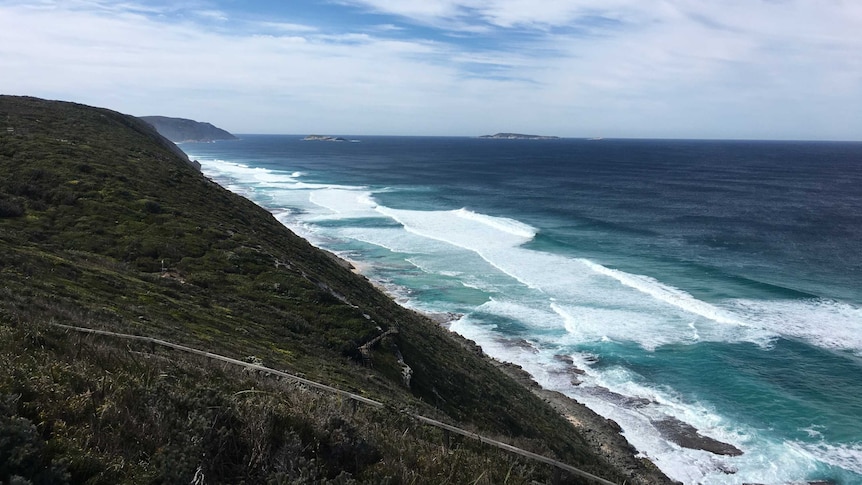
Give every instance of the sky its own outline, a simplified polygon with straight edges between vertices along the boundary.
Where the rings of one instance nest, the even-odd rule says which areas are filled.
[[[862,140],[862,0],[91,0],[0,0],[0,94],[28,95],[105,107],[134,115],[164,115],[207,121],[235,133],[468,136],[504,132],[580,137]]]

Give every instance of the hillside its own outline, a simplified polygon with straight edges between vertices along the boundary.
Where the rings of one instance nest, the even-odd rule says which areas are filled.
[[[208,142],[220,140],[232,140],[237,138],[234,135],[209,123],[196,121],[188,119],[159,116],[145,116],[140,118],[153,126],[163,136],[176,143],[192,141],[201,142]]]
[[[559,460],[618,483],[666,483],[647,461],[611,459],[538,396],[502,373],[480,352],[423,316],[399,306],[332,255],[315,248],[285,228],[263,209],[208,180],[172,145],[137,118],[102,109],[32,98],[0,96],[0,366],[7,370],[0,374],[0,483],[56,483],[511,483],[550,482],[555,469],[462,438],[442,447],[448,435],[409,418],[405,411],[429,416]],[[385,403],[383,408],[362,407],[289,380],[278,380],[199,356],[172,351],[150,344],[71,332],[55,323],[152,337],[277,369]],[[395,328],[364,354],[359,347]],[[561,483],[581,483],[577,477],[562,475]]]

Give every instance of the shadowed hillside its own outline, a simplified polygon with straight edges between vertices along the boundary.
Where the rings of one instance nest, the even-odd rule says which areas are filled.
[[[0,483],[73,483],[444,483],[523,483],[551,481],[553,469],[459,438],[444,449],[442,432],[411,420],[398,411],[408,410],[476,431],[562,461],[618,483],[656,483],[660,474],[641,480],[630,473],[654,474],[648,463],[626,470],[606,459],[545,402],[502,373],[478,351],[428,319],[398,305],[332,255],[316,249],[281,225],[267,211],[211,182],[147,124],[131,116],[75,104],[4,96],[0,98],[0,366],[7,370],[0,375]],[[206,359],[105,337],[74,334],[53,323],[150,336],[279,369],[386,403],[386,409],[364,408],[292,383],[234,369]],[[360,347],[393,329],[372,346]],[[563,474],[558,480],[581,483]]]
[[[158,132],[173,142],[183,142],[187,141],[208,142],[220,140],[233,140],[237,138],[234,135],[209,123],[180,118],[175,118],[160,116],[145,116],[140,118],[155,127]]]

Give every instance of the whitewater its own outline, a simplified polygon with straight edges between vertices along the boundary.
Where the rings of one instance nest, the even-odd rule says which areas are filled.
[[[521,365],[543,387],[564,393],[620,424],[628,441],[672,478],[691,484],[794,483],[823,478],[840,483],[862,483],[862,309],[853,278],[858,266],[819,262],[820,239],[807,248],[793,248],[776,239],[809,227],[800,225],[771,226],[785,211],[757,216],[738,199],[762,197],[767,181],[744,172],[769,173],[776,168],[760,160],[711,174],[712,164],[685,165],[693,157],[716,157],[714,148],[634,144],[609,154],[592,145],[512,145],[503,149],[470,141],[425,139],[367,140],[353,144],[298,142],[296,137],[252,136],[238,142],[181,145],[213,180],[269,209],[279,221],[313,243],[353,261],[403,304],[421,311],[461,315],[449,329],[477,342],[492,357]],[[655,424],[671,418],[690,424],[701,434],[743,450],[739,457],[680,447]],[[568,174],[564,164],[578,162],[577,150],[606,164],[623,163],[625,175],[594,167]],[[705,193],[733,190],[737,198],[715,197],[727,207],[700,207],[688,184]],[[799,175],[780,173],[774,205],[782,191],[812,190]],[[829,205],[854,208],[858,191],[850,187],[843,198]],[[407,164],[401,156],[413,142],[424,155]],[[750,147],[720,146],[738,157],[752,156]],[[730,234],[720,242],[701,234],[711,223],[715,234]],[[765,242],[751,241],[753,218]],[[532,160],[531,176],[523,176],[523,162]],[[518,153],[511,164],[504,159],[514,146]],[[618,157],[635,149],[636,162]],[[466,152],[470,155],[460,163],[446,163]],[[787,201],[788,212],[806,200]],[[816,229],[840,235],[843,227]],[[687,167],[683,177],[669,162]],[[592,213],[579,212],[589,202]],[[738,211],[747,217],[728,218]],[[560,199],[573,199],[561,208]]]

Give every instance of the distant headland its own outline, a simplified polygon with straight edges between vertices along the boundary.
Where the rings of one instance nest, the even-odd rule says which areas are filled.
[[[514,133],[498,133],[493,135],[483,135],[478,138],[487,139],[506,139],[529,140],[543,140],[560,139],[556,136],[534,135]]]
[[[139,118],[151,125],[163,136],[176,143],[187,142],[211,142],[219,140],[234,140],[238,138],[232,134],[209,123],[180,118],[174,118],[162,116],[144,116]]]

